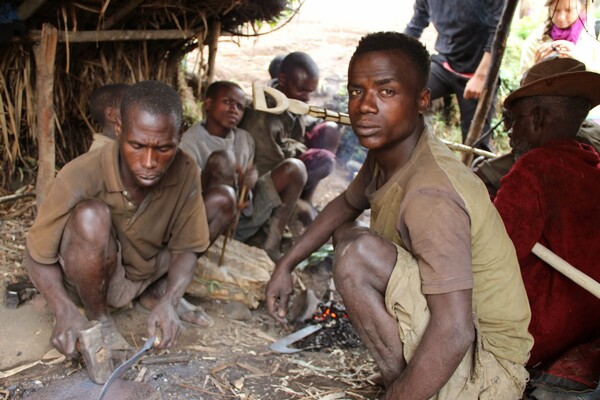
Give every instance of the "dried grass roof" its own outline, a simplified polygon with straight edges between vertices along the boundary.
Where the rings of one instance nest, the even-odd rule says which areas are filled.
[[[56,163],[58,167],[87,150],[95,127],[88,110],[89,96],[94,89],[104,84],[119,82],[132,83],[148,79],[160,80],[182,89],[180,66],[183,56],[191,50],[204,47],[208,40],[211,27],[218,20],[221,24],[221,33],[247,34],[249,21],[273,22],[283,15],[290,2],[285,0],[93,0],[58,1],[25,0],[14,2],[25,22],[28,30],[27,38],[0,44],[0,158],[0,192],[10,192],[27,183],[35,176],[36,161],[38,157],[34,124],[36,119],[35,100],[35,62],[33,54],[34,39],[44,23],[49,23],[65,34],[63,41],[59,38],[55,66],[54,100],[56,116]],[[74,40],[80,33],[90,32],[96,35],[109,34],[116,31],[144,31],[155,33],[167,31],[188,32],[188,35],[164,40],[120,40],[81,42]]]
[[[27,18],[28,29],[40,29],[42,22],[50,22],[63,29],[73,30],[76,26],[78,30],[127,29],[206,29],[207,21],[214,17],[220,19],[225,30],[233,32],[243,24],[252,21],[271,21],[277,18],[285,8],[287,1],[282,0],[138,0],[78,0],[74,1],[46,1]],[[39,1],[25,1],[16,2],[18,6],[23,6],[27,3],[39,3]]]

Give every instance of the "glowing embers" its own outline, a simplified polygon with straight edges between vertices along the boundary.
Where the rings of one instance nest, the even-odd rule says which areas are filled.
[[[351,324],[350,320],[343,304],[332,301],[325,303],[319,303],[317,312],[313,314],[312,318],[307,320],[298,327],[301,328],[310,324],[319,324],[323,325],[323,329],[301,341],[298,346],[310,351],[331,351],[337,348],[350,348],[357,347],[361,345],[360,339]]]

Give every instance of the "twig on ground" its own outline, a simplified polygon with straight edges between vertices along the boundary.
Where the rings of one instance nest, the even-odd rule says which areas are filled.
[[[175,382],[175,385],[191,390],[197,392],[214,396],[217,396],[231,398],[237,398],[238,396],[226,394],[221,391],[221,393],[217,393],[206,390],[193,386],[179,382]],[[217,387],[217,389],[221,390],[221,389]]]

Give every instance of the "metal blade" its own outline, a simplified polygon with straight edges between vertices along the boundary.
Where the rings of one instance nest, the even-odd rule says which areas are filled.
[[[270,345],[270,349],[276,352],[289,354],[299,352],[304,349],[293,348],[287,347],[290,345],[322,329],[322,325],[317,324],[315,325],[309,325],[289,335]]]
[[[113,371],[109,378],[104,385],[100,394],[98,400],[103,400],[103,399],[111,384],[121,376],[125,370],[129,369],[133,365],[140,359],[145,352],[152,348],[153,344],[156,339],[156,336],[151,336],[153,337],[148,338],[140,350],[134,354],[131,358],[124,362],[118,367]]]

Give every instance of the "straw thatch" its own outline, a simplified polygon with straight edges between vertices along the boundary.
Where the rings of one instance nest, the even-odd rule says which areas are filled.
[[[252,34],[252,24],[258,22],[272,22],[286,14],[288,5],[287,0],[131,0],[95,0],[53,1],[26,0],[14,2],[25,22],[28,30],[26,34],[0,44],[0,192],[12,191],[30,181],[35,175],[36,162],[38,158],[36,135],[36,60],[34,52],[43,24],[48,23],[58,29],[53,94],[55,108],[56,166],[60,166],[88,149],[95,126],[88,113],[88,101],[92,90],[106,83],[122,82],[131,83],[148,79],[158,79],[181,89],[183,83],[179,72],[182,59],[185,54],[197,48],[201,50],[211,42],[210,34]],[[201,81],[205,77],[208,57],[204,57],[205,63],[199,72]],[[162,39],[138,40],[140,35]]]

